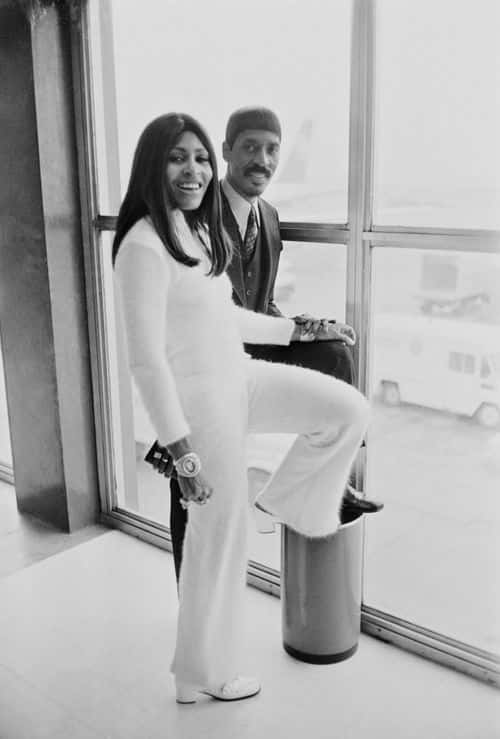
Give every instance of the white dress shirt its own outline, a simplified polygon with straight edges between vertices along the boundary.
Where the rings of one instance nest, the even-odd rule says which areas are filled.
[[[225,177],[221,183],[223,191],[228,201],[238,226],[242,240],[244,240],[246,231],[249,214],[252,207],[254,208],[258,225],[260,228],[260,215],[258,205],[258,197],[253,198],[251,201],[243,197],[234,189]]]

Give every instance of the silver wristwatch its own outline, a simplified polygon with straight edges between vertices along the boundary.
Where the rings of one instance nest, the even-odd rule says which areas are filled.
[[[176,460],[174,462],[175,469],[180,476],[189,478],[197,476],[201,470],[201,461],[198,455],[194,452],[188,452]]]

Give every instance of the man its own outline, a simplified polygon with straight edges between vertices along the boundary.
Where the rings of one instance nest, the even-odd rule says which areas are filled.
[[[235,247],[233,259],[228,271],[233,285],[233,300],[251,310],[278,316],[283,315],[274,301],[274,288],[282,247],[278,213],[272,206],[260,197],[269,183],[278,165],[280,153],[281,129],[277,115],[265,108],[244,108],[233,113],[228,120],[223,148],[223,157],[227,164],[226,176],[221,184],[224,225]],[[296,342],[287,347],[247,345],[246,350],[254,358],[303,366],[327,373],[352,384],[354,380],[354,366],[351,354],[345,342],[353,343],[354,331],[345,324],[337,323],[329,328],[333,341],[302,344]],[[310,316],[296,316],[296,322],[303,322],[314,330],[319,323]]]
[[[221,184],[224,226],[233,243],[234,255],[228,271],[233,287],[233,298],[235,302],[251,310],[277,316],[283,315],[274,301],[274,288],[282,247],[278,213],[271,205],[261,198],[278,165],[280,153],[281,127],[277,116],[269,109],[260,107],[238,109],[228,119],[222,156],[227,164],[226,175]],[[283,346],[245,345],[246,351],[254,358],[303,366],[332,375],[351,384],[354,382],[354,365],[348,345],[355,344],[355,332],[346,324],[333,321],[328,324],[328,332],[332,341],[314,342],[317,333],[325,328],[325,322],[304,314],[293,319],[303,327],[302,341]],[[171,480],[171,508],[170,523],[176,572],[178,579],[182,555],[182,545],[187,517],[182,507],[180,490],[176,479]],[[368,513],[380,510],[383,504],[358,496],[349,484],[343,499],[344,508]],[[146,458],[159,472],[168,476],[173,469],[167,452],[154,446]]]

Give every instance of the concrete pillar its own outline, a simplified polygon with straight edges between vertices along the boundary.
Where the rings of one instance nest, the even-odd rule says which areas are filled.
[[[19,509],[34,515],[68,532],[97,521],[99,506],[89,347],[72,86],[69,19],[66,4],[0,0],[0,172],[0,328],[3,348],[16,492]]]

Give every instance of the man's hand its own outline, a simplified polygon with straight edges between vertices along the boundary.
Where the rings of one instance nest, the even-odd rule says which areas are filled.
[[[353,328],[347,324],[338,322],[333,323],[328,323],[325,332],[320,332],[316,340],[340,340],[345,342],[349,346],[354,346],[357,339],[356,334]]]

